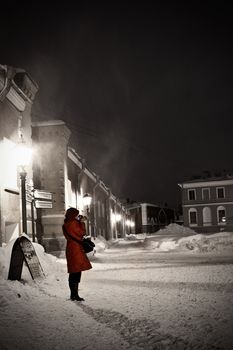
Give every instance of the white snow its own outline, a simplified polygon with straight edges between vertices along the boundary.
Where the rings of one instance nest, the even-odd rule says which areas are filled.
[[[44,252],[43,246],[33,243],[46,277],[33,281],[26,266],[23,266],[22,281],[11,281],[7,280],[13,241],[0,249],[0,349],[156,349],[233,349],[233,233],[225,232],[209,235],[197,234],[192,230],[173,224],[152,235],[131,235],[124,239],[107,242],[101,237],[96,238],[96,254],[88,254],[94,268],[83,273],[79,294],[85,298],[84,302],[70,301],[67,279],[66,260],[62,255],[58,258]]]

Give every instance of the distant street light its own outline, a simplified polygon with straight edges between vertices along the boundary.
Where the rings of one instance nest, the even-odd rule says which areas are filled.
[[[127,219],[126,222],[126,226],[127,224],[130,233],[132,233],[132,230],[135,226],[135,222],[131,219]]]
[[[116,222],[119,222],[122,218],[121,214],[115,214],[115,218]]]
[[[92,199],[92,196],[90,194],[86,193],[83,196],[83,205],[86,206],[87,216],[87,233],[89,236],[89,207],[91,203]]]
[[[24,141],[22,137],[20,142],[17,146],[16,153],[16,161],[19,168],[19,172],[21,184],[21,190],[22,220],[22,229],[25,234],[27,234],[27,219],[26,200],[26,181],[27,173],[25,169],[26,166],[29,165],[31,158],[32,154],[32,150],[26,146],[25,142]]]

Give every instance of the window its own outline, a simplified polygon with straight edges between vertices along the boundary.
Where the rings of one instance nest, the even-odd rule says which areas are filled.
[[[197,223],[197,219],[196,212],[192,211],[194,212],[190,212],[190,223],[192,224],[196,224]]]
[[[203,224],[204,226],[208,226],[212,224],[212,222],[211,211],[209,207],[205,207],[204,209],[203,207]]]
[[[196,193],[195,189],[192,189],[188,190],[188,199],[191,200],[195,200],[196,198]]]
[[[224,187],[217,187],[216,192],[217,190],[217,198],[225,198],[225,191]]]
[[[192,225],[195,226],[197,225],[197,210],[195,208],[191,208],[189,211],[189,223],[191,227]]]
[[[223,206],[219,206],[217,209],[217,214],[218,224],[222,225],[226,224],[226,211],[224,207]]]
[[[203,188],[202,191],[202,199],[205,200],[205,201],[210,199],[210,189],[208,188]]]

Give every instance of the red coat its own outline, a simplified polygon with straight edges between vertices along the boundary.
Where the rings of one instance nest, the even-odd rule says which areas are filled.
[[[63,233],[67,240],[66,251],[67,267],[68,273],[72,273],[82,271],[88,270],[92,268],[91,264],[86,254],[82,245],[75,241],[67,235],[66,231],[77,240],[81,241],[83,236],[86,234],[85,231],[85,224],[80,223],[80,222],[75,219],[72,220],[64,223]]]

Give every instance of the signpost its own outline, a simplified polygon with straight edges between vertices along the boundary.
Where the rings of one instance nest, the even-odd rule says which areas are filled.
[[[35,279],[40,277],[44,277],[44,274],[32,242],[26,236],[22,236],[17,238],[13,246],[12,251],[11,257],[10,266],[8,277],[9,280],[19,280],[21,279],[23,264],[25,262],[28,268],[31,275],[32,279]]]
[[[35,230],[35,226],[34,209],[52,209],[53,207],[53,193],[45,190],[34,189],[33,182],[31,179],[30,181],[25,183],[25,198],[26,202],[30,203],[31,209],[31,216],[32,238],[34,243],[36,239]],[[9,193],[17,195],[21,194],[18,192],[20,191],[14,190],[16,189],[5,188],[4,190]]]
[[[35,200],[35,206],[38,210],[39,208],[46,209],[52,209],[53,205],[53,203],[49,201],[45,201]]]
[[[50,192],[36,189],[34,191],[34,198],[37,199],[42,199],[52,201],[52,193]]]
[[[35,206],[38,210],[40,208],[43,209],[52,209],[53,205],[53,195],[51,192],[35,189],[34,192],[34,200]]]

